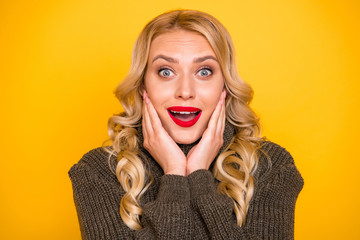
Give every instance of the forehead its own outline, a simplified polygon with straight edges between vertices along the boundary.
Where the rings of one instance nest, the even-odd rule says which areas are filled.
[[[206,38],[202,35],[198,33],[190,31],[184,30],[175,30],[161,34],[155,38],[152,42],[150,46],[150,56],[156,54],[160,52],[177,53],[194,53],[192,54],[201,53],[215,55],[209,43]]]

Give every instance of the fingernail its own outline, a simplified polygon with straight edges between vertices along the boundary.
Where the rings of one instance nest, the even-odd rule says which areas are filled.
[[[147,104],[149,103],[149,99],[147,95],[146,94],[145,100]]]

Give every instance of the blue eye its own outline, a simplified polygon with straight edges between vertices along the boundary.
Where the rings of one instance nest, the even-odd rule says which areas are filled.
[[[173,74],[172,70],[165,68],[164,69],[160,69],[159,72],[159,74],[163,77],[169,77],[173,75],[174,73]]]
[[[206,68],[202,68],[204,69],[199,70],[198,74],[202,77],[207,77],[211,75],[212,73],[211,69]]]

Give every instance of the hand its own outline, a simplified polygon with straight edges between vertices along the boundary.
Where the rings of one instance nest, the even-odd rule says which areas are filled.
[[[187,157],[187,163],[186,176],[193,172],[200,169],[209,169],[212,162],[218,153],[223,144],[223,136],[225,125],[225,103],[226,91],[224,90],[220,97],[219,101],[209,121],[207,129],[205,130],[199,143],[190,150]]]
[[[143,113],[142,124],[144,139],[144,146],[147,150],[158,163],[161,167],[165,174],[172,174],[185,176],[186,172],[186,157],[184,154],[175,142],[168,134],[166,130],[163,127],[155,109],[147,95],[146,91],[144,91],[143,96],[144,97],[143,104]]]

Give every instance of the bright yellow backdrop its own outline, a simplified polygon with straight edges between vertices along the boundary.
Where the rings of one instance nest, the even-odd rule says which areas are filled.
[[[360,213],[359,178],[359,120],[360,9],[358,1],[310,0],[299,1],[279,0],[272,1],[242,0],[236,1],[224,0],[142,1],[106,0],[80,1],[76,0],[40,1],[2,0],[0,4],[0,42],[1,116],[0,120],[1,142],[0,191],[0,239],[80,239],[78,221],[72,197],[72,187],[66,171],[89,150],[100,145],[107,137],[107,117],[122,110],[111,92],[128,71],[132,47],[139,32],[147,21],[166,10],[177,8],[190,8],[202,10],[214,15],[228,28],[236,45],[240,75],[255,88],[254,108],[261,117],[267,137],[285,147],[291,152],[305,181],[305,186],[297,201],[295,232],[296,239],[360,239],[359,217]]]

